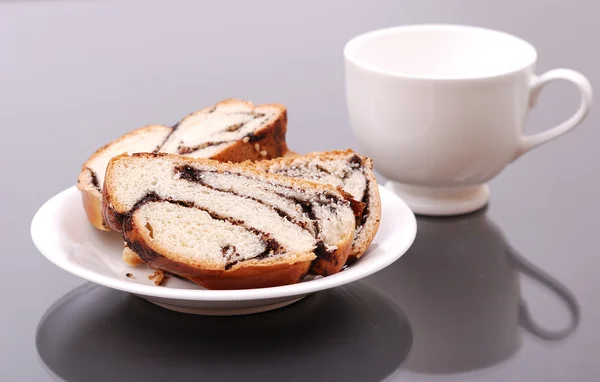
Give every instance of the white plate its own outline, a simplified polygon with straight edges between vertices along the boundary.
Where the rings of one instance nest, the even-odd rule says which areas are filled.
[[[31,223],[31,233],[34,244],[45,257],[57,266],[70,273],[95,283],[134,294],[162,307],[182,312],[199,314],[222,315],[247,314],[275,309],[295,302],[309,294],[349,283],[361,279],[386,267],[402,256],[413,243],[416,233],[416,218],[407,205],[390,191],[380,186],[382,216],[379,230],[368,251],[353,265],[336,274],[326,277],[309,278],[298,284],[270,288],[235,290],[208,290],[190,282],[170,276],[165,286],[157,286],[147,277],[154,272],[146,266],[132,267],[122,261],[123,240],[117,232],[102,232],[92,227],[87,220],[81,201],[81,196],[74,186],[52,197],[38,210]],[[134,276],[127,277],[128,272]]]

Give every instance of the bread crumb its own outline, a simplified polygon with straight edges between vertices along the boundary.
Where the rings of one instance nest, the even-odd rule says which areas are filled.
[[[267,152],[264,150],[262,151],[260,151],[260,155],[263,156],[267,156]]]
[[[254,147],[256,151],[260,151],[260,147],[258,143],[256,143]]]
[[[249,141],[249,136],[248,138],[247,136],[242,139],[242,140],[244,143],[248,143]]]
[[[146,263],[134,252],[126,246],[125,247],[122,253],[122,260],[127,264],[132,266],[136,266],[141,265]]]
[[[164,271],[160,270],[156,270],[153,274],[148,276],[148,280],[153,280],[155,285],[158,286],[165,286],[168,277],[165,276]]]

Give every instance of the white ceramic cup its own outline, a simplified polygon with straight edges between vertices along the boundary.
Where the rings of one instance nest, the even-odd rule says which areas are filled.
[[[457,25],[411,25],[378,30],[357,36],[345,44],[346,95],[351,127],[364,153],[373,158],[376,170],[391,181],[386,185],[406,201],[415,213],[429,215],[448,215],[464,213],[479,209],[488,202],[489,190],[486,183],[522,154],[571,130],[584,119],[592,102],[592,89],[588,80],[580,73],[567,69],[552,70],[538,76],[534,72],[537,56],[535,48],[526,41],[506,33],[477,27]],[[570,81],[581,91],[581,105],[573,116],[561,124],[541,133],[527,136],[523,134],[526,115],[533,106],[542,87],[549,82],[558,79]]]

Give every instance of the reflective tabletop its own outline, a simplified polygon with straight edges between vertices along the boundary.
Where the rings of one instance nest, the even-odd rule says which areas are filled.
[[[489,206],[472,214],[445,218],[417,216],[417,237],[408,252],[392,265],[360,281],[312,295],[285,308],[259,314],[234,317],[196,316],[168,311],[129,294],[88,283],[53,266],[33,246],[28,230],[34,213],[48,198],[74,184],[82,163],[96,148],[129,130],[150,123],[173,123],[181,116],[227,97],[246,98],[258,103],[281,102],[289,108],[288,143],[297,152],[361,147],[350,132],[344,98],[342,47],[356,33],[383,26],[438,20],[478,24],[504,29],[532,41],[540,51],[540,71],[562,66],[580,69],[595,84],[600,83],[600,57],[596,52],[600,3],[578,0],[569,3],[529,0],[519,3],[532,11],[515,11],[514,2],[458,0],[449,2],[431,0],[332,2],[250,2],[86,1],[0,2],[0,121],[6,139],[0,140],[3,265],[0,280],[0,381],[8,381],[239,381],[446,381],[525,382],[600,381],[600,255],[598,251],[600,204],[599,114],[595,108],[579,129],[520,158],[490,182],[491,196]],[[528,123],[527,132],[544,131],[573,113],[577,104],[574,89],[560,83],[545,90]]]
[[[39,321],[35,341],[40,363],[54,378],[65,381],[106,380],[174,380],[200,375],[207,380],[323,380],[379,381],[384,380],[547,380],[547,368],[564,363],[557,371],[565,377],[572,375],[577,364],[584,365],[595,358],[593,347],[575,362],[564,359],[578,342],[592,344],[592,338],[580,338],[581,306],[575,294],[557,278],[535,265],[510,244],[503,232],[485,209],[472,214],[449,218],[418,218],[419,231],[413,247],[396,263],[363,281],[316,294],[290,306],[272,312],[236,317],[214,317],[187,315],[164,310],[134,296],[87,283],[74,289],[53,303]],[[532,365],[525,362],[532,355],[541,359]]]

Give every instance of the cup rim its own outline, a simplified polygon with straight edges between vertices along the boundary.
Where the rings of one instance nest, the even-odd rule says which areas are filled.
[[[536,48],[529,42],[515,35],[499,30],[474,25],[434,23],[435,24],[412,24],[395,26],[367,31],[353,37],[345,43],[343,50],[345,60],[364,70],[382,75],[400,78],[420,80],[442,81],[451,82],[480,80],[496,78],[508,76],[522,71],[532,66],[537,62],[538,56]],[[513,40],[526,46],[532,52],[532,58],[526,64],[514,69],[492,74],[456,77],[448,77],[429,75],[418,75],[380,68],[376,66],[367,64],[362,62],[350,53],[351,48],[359,42],[375,37],[394,33],[399,31],[418,30],[420,29],[459,29],[490,33],[496,34]]]

